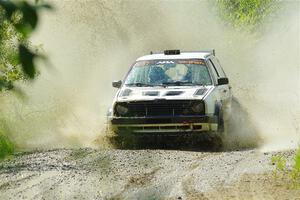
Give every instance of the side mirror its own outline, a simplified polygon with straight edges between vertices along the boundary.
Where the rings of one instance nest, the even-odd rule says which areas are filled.
[[[218,81],[218,85],[225,85],[229,83],[229,82],[228,78],[218,78],[217,83]]]
[[[120,88],[122,84],[122,81],[120,80],[118,81],[114,81],[112,82],[112,86],[116,88]]]

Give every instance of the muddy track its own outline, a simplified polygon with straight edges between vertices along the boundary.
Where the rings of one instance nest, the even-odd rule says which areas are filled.
[[[161,150],[128,150],[59,149],[48,151],[32,152],[17,154],[13,159],[0,162],[0,199],[208,199],[219,199],[221,194],[229,199],[256,199],[253,192],[266,199],[273,199],[272,190],[264,191],[262,186],[257,193],[256,180],[252,177],[270,177],[265,181],[273,178],[269,176],[274,168],[270,161],[273,154],[269,153],[261,153],[255,150],[250,150],[214,153],[208,152],[175,151]],[[300,194],[293,190],[281,193],[287,197],[292,198]],[[284,152],[288,157],[292,158],[293,152]],[[243,186],[244,182],[251,186]]]

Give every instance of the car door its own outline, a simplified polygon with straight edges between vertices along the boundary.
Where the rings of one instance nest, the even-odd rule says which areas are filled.
[[[228,82],[228,84],[221,85],[217,85],[217,89],[219,92],[220,97],[222,106],[223,114],[223,118],[226,122],[228,120],[231,112],[231,104],[232,96],[231,87]],[[218,78],[227,78],[219,62],[216,58],[212,56],[209,60],[209,61],[213,67],[216,73]]]
[[[212,70],[214,71],[214,75],[215,74],[217,79],[222,78],[227,78],[226,75],[223,70],[220,64],[216,58],[212,56],[208,59],[209,64],[212,66]],[[221,101],[224,101],[224,103],[227,103],[227,101],[231,100],[231,88],[228,83],[223,85],[217,85],[217,90],[218,90],[220,95]],[[217,80],[216,81],[217,83]]]

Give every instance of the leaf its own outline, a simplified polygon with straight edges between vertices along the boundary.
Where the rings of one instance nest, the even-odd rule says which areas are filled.
[[[13,89],[13,85],[9,80],[9,82],[4,80],[0,80],[0,91],[4,90],[2,89],[9,90]]]
[[[0,6],[3,7],[4,11],[5,9],[5,13],[8,19],[10,19],[13,14],[17,9],[17,6],[11,2],[10,1],[0,0]]]
[[[25,24],[21,21],[20,23],[16,24],[14,24],[15,27],[17,31],[21,34],[22,34],[23,37],[27,37],[32,31],[31,27],[29,25]]]
[[[26,47],[22,44],[20,44],[19,47],[19,56],[21,65],[24,72],[30,79],[33,79],[35,77],[36,73],[34,62],[34,59],[38,56],[32,52]]]
[[[35,7],[31,5],[24,1],[21,5],[20,8],[21,11],[23,15],[23,20],[22,20],[25,24],[29,24],[33,30],[34,28],[35,30],[38,21],[38,17],[37,12]]]
[[[37,5],[37,8],[44,8],[50,10],[54,9],[53,8],[50,4],[44,4],[46,3]]]

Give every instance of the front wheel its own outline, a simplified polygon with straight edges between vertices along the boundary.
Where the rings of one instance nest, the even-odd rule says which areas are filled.
[[[217,132],[211,136],[212,146],[212,151],[214,151],[218,152],[223,150],[224,144],[224,140],[222,136],[221,137],[220,133]]]
[[[227,136],[228,124],[228,120],[225,120],[224,117],[224,113],[222,109],[221,109],[218,114],[218,129],[214,135],[213,144],[213,150],[216,151],[220,151],[224,149],[224,144],[226,140]]]

